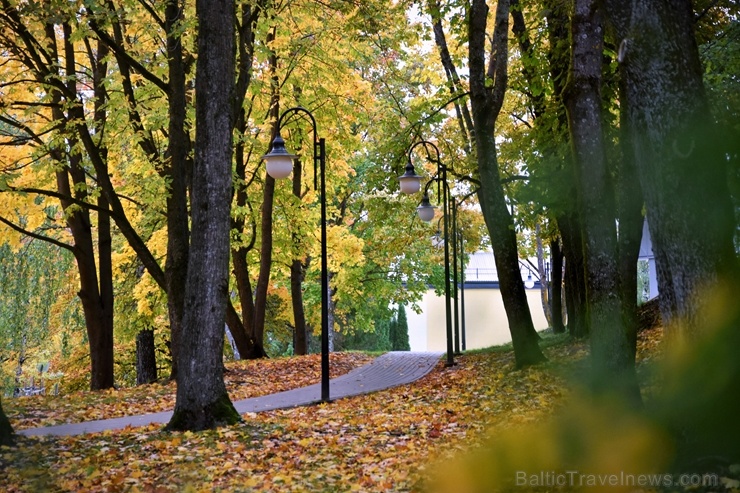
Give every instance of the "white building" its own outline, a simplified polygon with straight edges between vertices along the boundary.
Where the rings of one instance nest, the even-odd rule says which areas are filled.
[[[460,348],[465,349],[476,349],[503,344],[512,341],[499,287],[493,252],[477,252],[470,256],[465,272],[464,290],[458,290],[458,337]],[[410,347],[412,351],[445,351],[447,347],[446,338],[446,317],[444,296],[436,296],[434,289],[428,289],[420,303],[421,313],[407,311]],[[542,305],[539,282],[532,288],[526,289],[529,305],[536,330],[545,330],[548,326]],[[523,280],[531,282],[532,276],[527,267],[522,267]],[[454,333],[454,300],[451,300]]]

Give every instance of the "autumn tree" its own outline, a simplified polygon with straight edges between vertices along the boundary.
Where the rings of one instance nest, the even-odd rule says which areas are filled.
[[[199,28],[196,74],[196,132],[192,200],[192,240],[188,265],[183,318],[183,340],[189,342],[180,347],[180,364],[177,376],[177,389],[175,409],[167,428],[179,430],[198,430],[239,421],[240,417],[231,403],[224,384],[222,355],[224,338],[223,328],[228,293],[230,210],[232,178],[231,174],[233,115],[230,110],[234,95],[234,3],[228,0],[199,0],[196,5]]]
[[[661,312],[665,323],[673,333],[693,339],[702,332],[702,311],[707,298],[702,292],[737,269],[737,258],[733,243],[735,221],[728,189],[725,144],[716,140],[717,131],[710,112],[702,78],[702,70],[694,30],[694,13],[689,0],[670,3],[648,0],[633,0],[624,2],[605,1],[608,20],[614,28],[619,48],[620,71],[625,85],[624,92],[631,148],[645,196],[647,215],[657,265]]]
[[[111,227],[108,206],[110,197],[103,195],[96,197],[95,184],[87,170],[89,156],[96,176],[108,180],[105,144],[94,137],[96,128],[103,129],[105,122],[104,112],[99,111],[102,100],[95,103],[90,120],[85,119],[86,105],[77,83],[87,82],[78,71],[78,64],[83,63],[96,67],[104,66],[104,51],[87,50],[87,59],[79,57],[75,38],[80,28],[73,13],[62,11],[53,20],[33,7],[5,5],[0,15],[1,31],[0,40],[12,64],[27,71],[29,79],[15,77],[7,86],[27,88],[32,84],[46,94],[46,101],[12,101],[11,106],[16,112],[5,117],[2,121],[19,131],[4,144],[24,146],[30,150],[36,147],[40,159],[55,170],[56,188],[47,180],[48,189],[11,185],[2,188],[4,193],[31,193],[44,197],[56,197],[60,202],[65,215],[57,219],[65,221],[73,239],[71,245],[62,239],[32,231],[3,217],[1,222],[27,236],[50,242],[73,253],[77,263],[80,286],[79,296],[85,316],[91,360],[91,389],[100,389],[113,387],[113,286],[111,260]],[[48,139],[40,124],[44,121],[56,122],[56,139]],[[102,83],[99,73],[92,69],[91,84]],[[25,113],[32,116],[17,117],[19,108],[30,108]],[[97,229],[93,229],[95,219],[90,210],[97,210]]]
[[[572,337],[584,337],[588,335],[585,294],[585,271],[583,265],[581,198],[576,182],[576,167],[569,150],[568,122],[563,99],[570,66],[570,21],[568,5],[560,0],[543,0],[544,18],[518,1],[511,1],[512,31],[516,40],[519,54],[513,58],[511,89],[525,96],[525,123],[518,127],[528,129],[532,140],[520,134],[512,140],[512,146],[524,146],[523,165],[528,179],[516,191],[515,200],[536,203],[539,213],[549,219],[554,231],[548,232],[552,268],[551,297],[554,330],[564,330],[560,317],[562,310],[556,307],[563,297],[560,289],[564,279],[568,331]],[[565,275],[563,276],[563,259],[565,259]]]
[[[409,273],[413,257],[399,261],[412,237],[394,232],[400,216],[414,208],[397,209],[398,203],[378,195],[389,180],[396,185],[394,173],[375,159],[374,144],[386,145],[389,134],[380,130],[380,126],[397,127],[396,116],[372,92],[376,87],[392,83],[385,74],[396,69],[393,59],[406,56],[399,47],[411,36],[405,29],[391,30],[389,26],[406,23],[402,5],[389,8],[386,2],[364,2],[354,5],[347,4],[321,5],[308,2],[292,5],[292,16],[279,16],[273,21],[275,36],[268,39],[269,50],[262,66],[264,80],[270,83],[272,99],[269,107],[260,106],[275,122],[280,112],[276,108],[305,107],[314,114],[320,136],[327,135],[327,224],[330,286],[331,290],[329,317],[331,332],[353,333],[370,331],[377,314],[388,315],[390,304],[401,298],[418,297],[422,284],[414,273],[410,289],[399,289],[402,279],[397,270]],[[281,131],[288,147],[300,157],[295,162],[291,187],[278,182],[273,189],[269,177],[265,178],[265,190],[272,189],[272,209],[268,210],[268,195],[252,207],[263,211],[256,219],[260,264],[271,260],[268,279],[261,264],[256,293],[262,293],[263,279],[268,281],[268,293],[287,298],[289,291],[293,322],[290,328],[298,333],[296,339],[320,326],[319,251],[319,198],[316,191],[310,128],[296,115],[285,119]],[[271,217],[272,227],[266,229],[265,222]],[[272,241],[271,257],[266,249]],[[295,32],[309,33],[301,38]],[[256,181],[265,175],[261,169]]]
[[[451,3],[435,2],[428,2],[428,12],[431,16],[434,35],[449,92],[447,104],[454,108],[454,124],[449,125],[458,129],[459,145],[467,160],[471,160],[476,164],[467,176],[458,172],[452,174],[471,184],[476,190],[495,255],[503,299],[518,365],[525,366],[544,360],[537,343],[539,338],[534,328],[519,268],[519,258],[514,220],[507,204],[511,198],[504,186],[508,179],[500,161],[494,135],[508,85],[508,56],[509,2],[498,2],[493,29],[488,31],[489,9],[486,2],[474,2],[469,7]],[[443,21],[447,18],[462,19],[457,9],[465,11],[465,26],[450,20],[448,29],[464,39],[460,32],[467,32],[469,75],[468,84],[458,73],[455,63],[460,63],[462,56],[451,49],[446,37]],[[487,38],[493,41],[489,55],[486,45]],[[463,98],[469,95],[469,105]]]
[[[476,155],[481,186],[477,195],[490,233],[503,300],[510,327],[517,365],[522,366],[535,364],[545,359],[538,345],[538,337],[533,324],[519,267],[516,236],[512,217],[507,207],[498,161],[495,137],[496,120],[502,107],[507,86],[509,18],[509,1],[499,1],[496,6],[491,51],[487,57],[486,42],[488,35],[487,27],[489,8],[484,0],[474,0],[468,13],[469,31],[470,100],[475,132]]]

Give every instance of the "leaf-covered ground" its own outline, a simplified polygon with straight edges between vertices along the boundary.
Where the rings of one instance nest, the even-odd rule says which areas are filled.
[[[4,409],[15,429],[21,429],[120,417],[125,416],[172,410],[175,404],[176,383],[166,380],[150,385],[95,392],[78,392],[71,395],[22,397],[18,399],[3,399]],[[232,401],[261,396],[314,384],[320,380],[320,355],[315,354],[302,357],[228,362],[226,366],[225,383]],[[372,361],[373,357],[360,352],[330,353],[330,376],[334,378]]]
[[[543,418],[563,403],[570,390],[565,376],[583,371],[587,347],[584,343],[560,341],[545,350],[550,362],[535,368],[516,370],[510,349],[457,356],[457,365],[447,369],[440,363],[430,374],[414,384],[316,406],[245,415],[243,424],[200,433],[166,433],[154,426],[64,438],[19,438],[19,447],[0,449],[0,491],[15,492],[69,491],[146,492],[184,491],[273,492],[393,492],[424,491],[440,459],[470,448],[492,429],[504,429]],[[174,402],[174,386],[153,385],[143,388],[51,398],[3,400],[12,422],[17,429],[66,421],[77,421],[168,409]],[[318,357],[312,356],[241,363],[228,369],[229,387],[233,400],[317,382],[319,369]],[[660,329],[640,334],[640,359],[651,359],[659,346]],[[370,359],[366,356],[333,354],[333,367],[343,372]]]

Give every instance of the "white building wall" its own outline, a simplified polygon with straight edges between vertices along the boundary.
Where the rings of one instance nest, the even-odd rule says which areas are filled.
[[[409,343],[411,351],[428,351],[427,344],[427,334],[428,316],[426,311],[417,314],[416,312],[407,307],[406,312],[408,327]],[[420,305],[425,306],[427,300],[423,300]]]
[[[504,344],[511,341],[508,323],[499,288],[488,288],[465,289],[465,350],[477,349]],[[444,296],[437,296],[433,290],[428,290],[419,304],[423,311],[419,315],[407,310],[410,346],[412,351],[447,351],[445,300]],[[534,325],[537,330],[545,330],[548,326],[542,307],[539,288],[526,290]],[[460,344],[462,349],[462,306],[458,301],[459,319],[458,325]],[[454,317],[454,300],[451,300],[452,312]],[[453,319],[453,345],[454,343],[454,318]]]

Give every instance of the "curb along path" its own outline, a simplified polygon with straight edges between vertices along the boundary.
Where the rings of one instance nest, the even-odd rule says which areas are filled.
[[[330,398],[334,400],[373,392],[413,382],[428,374],[434,367],[444,353],[440,352],[389,352],[380,356],[370,363],[339,377],[330,380]],[[135,416],[131,416],[86,422],[28,429],[16,431],[19,435],[34,436],[49,435],[66,436],[132,427],[144,426],[154,423],[166,424],[172,415],[171,411]],[[232,404],[240,414],[289,408],[320,403],[320,383],[309,386],[264,396],[236,401]]]

